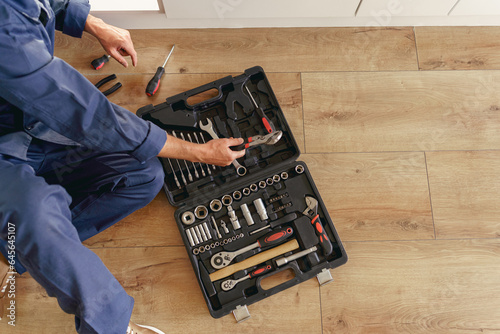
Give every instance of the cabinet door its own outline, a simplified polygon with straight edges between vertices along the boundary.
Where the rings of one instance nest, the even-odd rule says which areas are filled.
[[[455,16],[485,15],[500,15],[500,0],[460,0],[450,15]]]
[[[218,18],[222,19],[227,18],[276,18],[345,17],[353,16],[360,0],[310,0],[306,1],[302,0],[207,0],[163,0],[167,18],[175,19],[212,18]]]
[[[377,17],[400,16],[446,16],[458,0],[363,0],[358,11],[357,16],[370,17],[368,16]]]

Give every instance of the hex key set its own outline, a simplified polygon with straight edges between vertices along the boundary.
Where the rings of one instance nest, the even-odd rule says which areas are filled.
[[[347,256],[331,219],[305,163],[296,161],[300,154],[298,147],[263,69],[255,66],[236,76],[228,76],[186,92],[166,99],[164,103],[155,106],[149,105],[138,109],[137,115],[158,125],[167,131],[169,135],[196,143],[201,143],[217,138],[242,137],[246,142],[236,149],[246,149],[245,155],[226,168],[174,159],[161,159],[165,172],[164,190],[170,203],[177,207],[175,218],[210,313],[216,319],[232,312],[238,322],[250,317],[246,306],[316,276],[321,285],[332,281],[330,270],[347,262]],[[295,276],[291,279],[265,291],[260,281],[285,270],[291,270]],[[188,104],[188,98],[216,88],[218,95],[193,105]]]

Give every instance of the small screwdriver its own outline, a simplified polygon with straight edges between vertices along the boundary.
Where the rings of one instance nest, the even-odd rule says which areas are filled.
[[[149,96],[153,96],[159,88],[160,80],[164,73],[165,73],[165,69],[164,68],[170,57],[175,47],[175,44],[174,44],[163,65],[163,66],[157,68],[157,70],[154,76],[149,82],[146,88],[146,94]]]
[[[108,62],[110,57],[109,55],[103,55],[102,57],[94,59],[91,63],[92,67],[96,70],[97,70],[101,69],[104,65],[104,64]]]

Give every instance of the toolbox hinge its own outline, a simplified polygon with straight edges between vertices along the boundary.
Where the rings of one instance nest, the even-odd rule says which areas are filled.
[[[234,311],[233,309],[233,314],[238,324],[250,318],[251,317],[247,307],[246,305],[240,306],[242,305],[238,305]]]
[[[325,268],[316,276],[320,286],[323,286],[334,281],[331,274],[330,270],[329,270]]]

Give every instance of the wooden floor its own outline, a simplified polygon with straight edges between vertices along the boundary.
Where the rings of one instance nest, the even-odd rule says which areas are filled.
[[[87,35],[80,41],[57,35],[56,55],[71,63],[94,83],[107,74],[116,73],[124,87],[109,99],[135,112],[142,105],[161,103],[167,97],[229,74],[238,74],[257,64],[265,69],[302,151],[301,157],[309,166],[349,256],[348,263],[332,272],[336,282],[320,288],[314,279],[250,306],[251,320],[237,325],[231,315],[218,319],[210,317],[173,219],[174,210],[161,192],[151,204],[84,243],[98,254],[135,300],[134,321],[159,327],[170,333],[500,333],[500,40],[500,28],[405,27],[401,28],[334,28],[131,31],[140,60],[137,67],[124,69],[113,60],[98,72],[90,69],[90,60],[104,54],[99,44]],[[13,329],[0,321],[0,332],[25,333],[74,333],[73,317],[60,310],[55,299],[48,296],[28,274],[18,278],[17,327]],[[151,99],[144,94],[145,85],[174,42],[176,47],[158,93]]]

